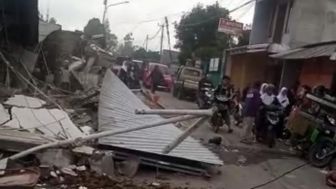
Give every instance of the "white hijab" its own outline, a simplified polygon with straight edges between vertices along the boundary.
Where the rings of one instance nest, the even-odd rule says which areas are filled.
[[[289,102],[289,98],[288,100],[287,94],[283,94],[286,90],[287,92],[287,88],[283,87],[280,91],[277,97],[278,100],[284,109],[285,108],[290,104]]]
[[[260,91],[260,95],[263,95],[265,92],[265,90],[268,85],[267,83],[263,83],[261,86]]]
[[[127,66],[127,62],[125,61],[124,60],[121,68],[122,69],[126,72],[127,72],[128,68]]]

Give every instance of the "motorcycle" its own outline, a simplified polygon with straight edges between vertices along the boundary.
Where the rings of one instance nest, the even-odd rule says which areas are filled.
[[[336,119],[329,115],[325,115],[323,122],[320,126],[319,128],[314,129],[314,130],[310,138],[311,142],[313,143],[310,148],[308,153],[308,157],[309,161],[313,166],[318,167],[324,167],[328,165],[333,159],[336,152],[336,144],[335,140],[336,134]]]
[[[279,127],[281,123],[281,118],[283,114],[283,110],[280,106],[276,106],[272,105],[273,106],[266,106],[264,109],[264,117],[261,124],[259,130],[256,135],[259,142],[263,142],[267,144],[269,148],[273,148],[275,145],[275,141],[277,137],[276,133],[277,127]]]
[[[222,127],[224,123],[223,122],[223,117],[221,112],[226,111],[228,111],[225,113],[229,114],[230,110],[229,104],[230,104],[231,99],[223,95],[214,95],[214,104],[213,102],[214,113],[212,117],[211,118],[211,124],[214,131],[216,134],[219,130],[221,126]]]
[[[214,89],[210,87],[205,87],[201,88],[197,97],[197,104],[200,109],[208,109],[212,107],[214,95]]]

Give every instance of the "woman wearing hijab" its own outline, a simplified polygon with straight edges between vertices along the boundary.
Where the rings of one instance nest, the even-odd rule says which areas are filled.
[[[118,76],[120,80],[124,82],[124,84],[126,84],[127,86],[128,82],[128,68],[127,61],[124,61],[120,70],[119,71]]]
[[[289,90],[285,87],[283,87],[280,91],[277,97],[277,99],[279,103],[284,110],[284,113],[282,117],[281,118],[281,122],[278,127],[276,133],[277,133],[277,137],[280,138],[282,135],[284,128],[284,121],[283,121],[289,114],[291,110],[290,102],[288,96],[287,97],[288,91]]]
[[[264,87],[264,89],[261,89],[262,95],[261,93],[261,98],[263,105],[270,106],[268,105],[275,104],[275,106],[278,102],[273,92],[274,92],[274,88],[275,88],[274,86],[270,84],[266,84]]]
[[[286,109],[290,104],[289,100],[287,96],[288,90],[286,87],[283,87],[280,91],[277,97],[277,99],[281,105],[282,107]]]
[[[263,83],[260,88],[260,95],[263,95],[266,91],[266,87],[267,89],[268,85],[267,83]]]
[[[264,124],[266,117],[265,118],[266,108],[267,106],[276,105],[280,105],[275,95],[274,94],[274,89],[275,89],[274,85],[270,84],[266,84],[268,85],[265,87],[264,91],[260,91],[263,92],[263,93],[260,98],[261,98],[261,107],[258,113],[256,125],[257,135],[257,139],[258,141],[262,141],[264,136],[266,132],[266,129]]]

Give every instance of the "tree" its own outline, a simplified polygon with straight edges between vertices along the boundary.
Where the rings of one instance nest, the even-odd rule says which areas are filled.
[[[94,39],[101,47],[105,48],[106,45],[104,36],[105,34],[105,28],[103,24],[102,24],[98,18],[93,18],[89,20],[87,24],[84,28],[84,36],[88,39],[93,39],[93,37],[98,37]]]
[[[55,18],[53,17],[51,17],[48,22],[52,24],[56,24],[57,22]]]
[[[115,53],[116,52],[118,43],[118,39],[116,35],[112,33],[111,34],[110,25],[108,19],[106,19],[104,24],[106,39],[106,49],[111,52]]]
[[[87,24],[84,28],[84,35],[89,38],[90,38],[94,35],[104,34],[105,29],[103,24],[102,24],[98,18],[93,18],[89,20]]]
[[[124,38],[122,39],[124,39],[124,43],[119,45],[118,52],[119,56],[127,56],[129,57],[133,55],[135,48],[133,45],[133,40],[135,39],[131,36],[134,34],[130,33],[127,33],[129,34],[126,34]]]
[[[238,45],[236,46],[244,46],[249,44],[249,42],[250,34],[251,30],[244,30],[241,36],[238,37]]]
[[[221,57],[224,50],[229,47],[230,41],[232,41],[232,38],[224,33],[217,32],[218,24],[220,18],[225,18],[230,19],[228,10],[224,8],[220,7],[218,3],[205,7],[199,4],[193,8],[191,12],[183,15],[179,23],[175,24],[176,32],[176,37],[178,41],[175,47],[180,49],[180,53],[179,58],[180,63],[185,63],[186,59],[195,58],[195,56],[204,60],[208,60],[214,57]]]

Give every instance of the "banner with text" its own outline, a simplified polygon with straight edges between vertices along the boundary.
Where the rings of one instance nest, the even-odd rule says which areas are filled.
[[[232,35],[241,35],[243,30],[244,24],[239,22],[231,21],[227,19],[223,18],[222,18],[219,20],[218,31],[221,32]]]

